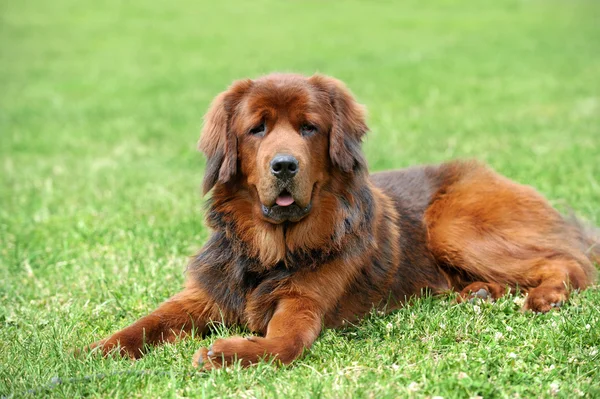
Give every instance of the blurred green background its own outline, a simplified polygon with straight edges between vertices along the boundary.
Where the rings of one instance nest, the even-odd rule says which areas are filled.
[[[344,81],[368,108],[371,131],[364,147],[372,171],[464,157],[480,158],[511,178],[537,187],[561,210],[571,209],[588,221],[600,224],[600,4],[596,1],[477,0],[393,1],[145,1],[5,0],[0,3],[0,356],[0,394],[19,393],[46,384],[52,376],[70,377],[133,369],[172,370],[168,376],[111,376],[99,382],[61,386],[51,392],[56,395],[127,396],[336,396],[454,396],[552,396],[554,383],[569,384],[584,393],[598,393],[596,364],[599,333],[577,341],[578,347],[556,347],[566,331],[551,329],[552,315],[533,319],[508,306],[489,310],[491,317],[475,316],[468,309],[451,307],[454,317],[445,313],[449,303],[417,302],[424,325],[400,322],[418,310],[401,311],[383,321],[400,328],[390,342],[388,329],[374,319],[356,330],[362,340],[349,340],[346,335],[328,331],[312,353],[293,367],[280,370],[268,365],[231,375],[223,372],[186,381],[190,357],[198,343],[186,342],[158,349],[141,362],[71,358],[69,351],[125,326],[180,289],[187,256],[199,248],[209,233],[203,226],[200,190],[204,161],[195,149],[202,117],[211,99],[233,80],[278,71],[330,74]],[[490,355],[469,326],[473,317],[485,326],[503,326],[506,308],[523,336]],[[591,322],[597,330],[598,290],[591,290],[560,315],[570,322],[576,337]],[[489,366],[475,365],[457,354],[468,352],[492,361]],[[521,366],[505,363],[507,353],[532,354]],[[474,334],[464,348],[452,337],[463,328]],[[361,377],[337,380],[351,366],[365,372]],[[428,356],[444,338],[442,364]],[[434,329],[437,319],[455,322],[453,331]],[[410,345],[429,330],[436,332],[430,343]],[[581,366],[567,362],[572,353],[581,353]],[[560,365],[551,372],[539,356]],[[455,378],[459,369],[470,374],[469,380]],[[499,381],[491,385],[483,375],[498,375]]]

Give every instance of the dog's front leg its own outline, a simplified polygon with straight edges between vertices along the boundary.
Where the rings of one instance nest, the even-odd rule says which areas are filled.
[[[210,348],[202,348],[193,356],[193,364],[204,369],[210,369],[230,365],[239,360],[244,367],[255,363],[264,358],[269,359],[274,359],[284,364],[288,364],[301,355],[304,349],[309,349],[321,331],[322,315],[317,306],[307,299],[303,298],[284,298],[279,301],[275,312],[267,327],[266,337],[235,337],[216,340]]]
[[[193,284],[189,284],[186,288],[159,306],[156,310],[127,327],[102,340],[90,345],[89,349],[99,348],[104,354],[108,354],[118,349],[121,355],[136,358],[143,356],[145,347],[149,345],[155,345],[167,342],[172,342],[182,335],[186,335],[194,329],[199,333],[203,333],[206,329],[211,316],[212,303],[204,291]]]

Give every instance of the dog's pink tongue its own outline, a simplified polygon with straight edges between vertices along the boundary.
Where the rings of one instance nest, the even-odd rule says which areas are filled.
[[[277,205],[284,207],[286,207],[294,203],[294,200],[291,195],[287,194],[285,194],[277,197],[276,202]]]

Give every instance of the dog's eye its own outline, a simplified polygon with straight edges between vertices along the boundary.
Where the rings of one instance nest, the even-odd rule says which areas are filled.
[[[318,131],[317,130],[316,126],[309,124],[305,123],[307,124],[303,124],[300,128],[300,132],[302,135],[303,136],[310,136],[316,133]]]
[[[249,130],[249,134],[252,135],[261,137],[264,136],[264,135],[266,131],[266,124],[263,122],[258,125],[254,127]]]

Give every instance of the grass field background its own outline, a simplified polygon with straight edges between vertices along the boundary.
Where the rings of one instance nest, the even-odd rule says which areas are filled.
[[[600,225],[600,2],[590,1],[316,1],[125,1],[25,0],[0,3],[0,396],[53,395],[59,397],[373,397],[600,397],[600,292],[596,287],[576,295],[562,311],[544,315],[521,314],[518,298],[508,298],[496,304],[454,305],[449,298],[424,298],[385,318],[375,315],[347,331],[325,331],[307,356],[284,368],[265,363],[253,368],[194,373],[190,356],[201,345],[241,331],[221,329],[203,341],[188,340],[154,349],[141,361],[92,357],[74,358],[71,352],[133,322],[180,289],[187,260],[209,235],[203,224],[200,190],[204,161],[195,148],[202,116],[212,98],[235,79],[277,71],[330,74],[344,80],[369,111],[370,134],[364,148],[372,171],[463,157],[483,159],[503,174],[536,187],[564,212],[571,206],[584,220]],[[66,383],[45,389],[55,376]]]

